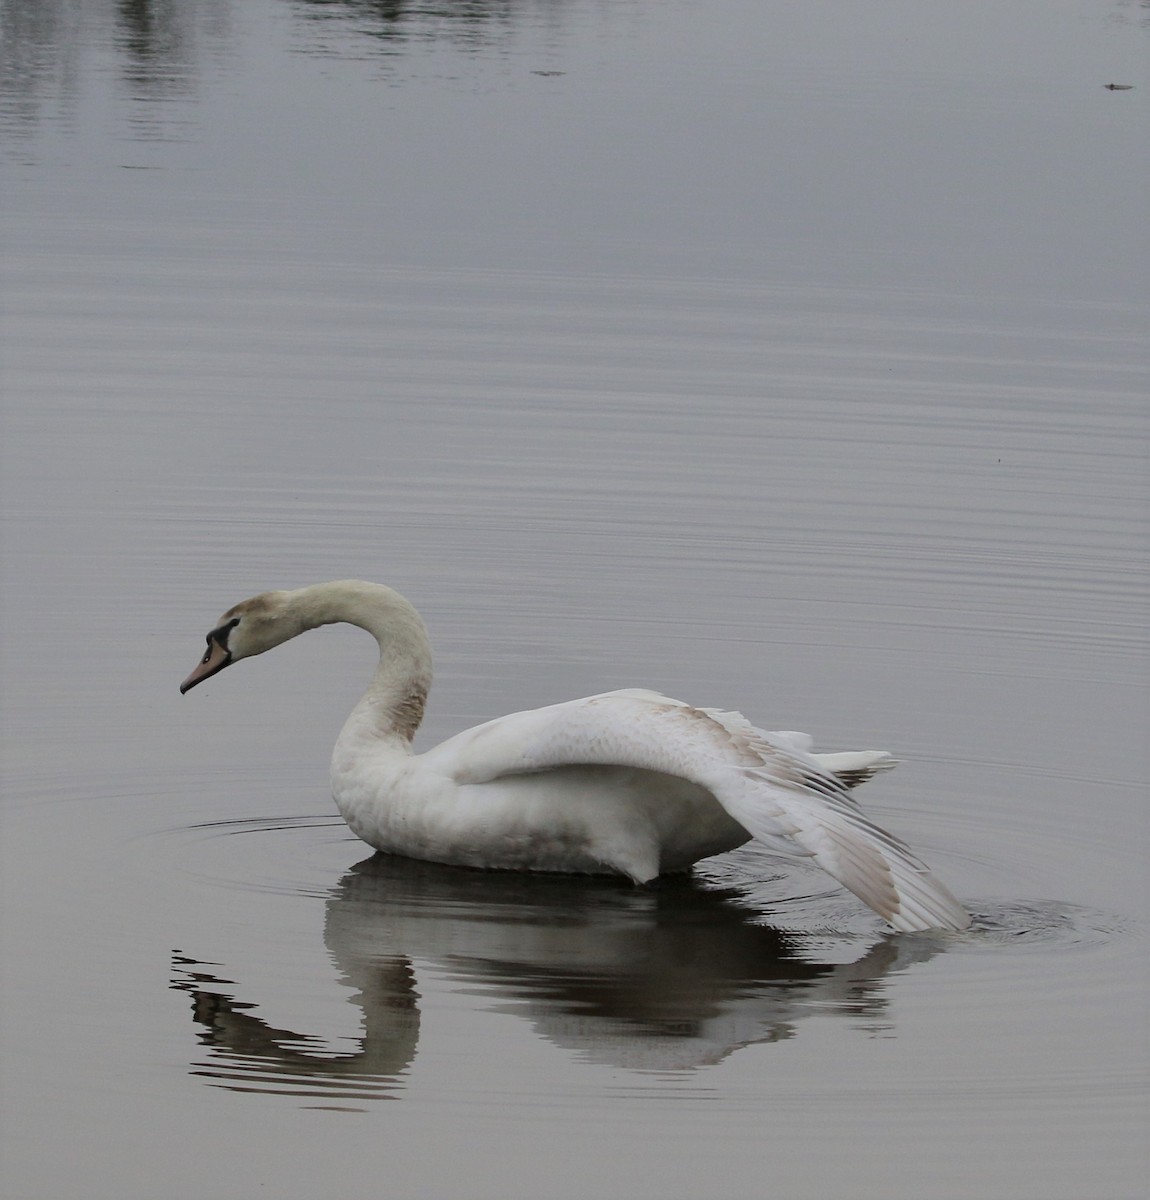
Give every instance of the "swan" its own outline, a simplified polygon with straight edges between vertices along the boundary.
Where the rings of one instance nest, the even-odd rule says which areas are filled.
[[[422,754],[412,752],[433,675],[427,628],[413,605],[392,588],[355,579],[259,594],[228,609],[207,636],[207,651],[179,689],[184,694],[234,662],[254,656],[321,625],[346,621],[371,633],[379,643],[380,661],[370,685],[347,719],[334,748],[331,767],[332,795],[351,831],[377,850],[441,863],[482,868],[626,875],[638,885],[753,840],[774,852],[809,857],[899,931],[960,930],[971,924],[968,912],[902,841],[866,818],[850,789],[895,764],[889,753],[873,751],[815,755],[805,733],[760,731],[739,713],[698,707],[641,688],[615,691],[503,716],[458,734]]]

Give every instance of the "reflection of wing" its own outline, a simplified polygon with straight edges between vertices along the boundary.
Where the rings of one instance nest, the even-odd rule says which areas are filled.
[[[808,856],[899,930],[963,929],[971,920],[960,904],[902,842],[866,818],[849,792],[848,785],[807,751],[804,737],[791,733],[772,735],[757,729],[738,713],[695,708],[652,692],[628,689],[503,717],[456,736],[422,756],[426,764],[463,784],[489,784],[503,777],[585,765],[610,765],[643,769],[685,779],[707,790],[750,835],[775,851]]]

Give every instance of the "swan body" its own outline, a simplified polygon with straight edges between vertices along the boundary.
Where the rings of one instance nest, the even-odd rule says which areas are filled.
[[[760,731],[738,713],[699,708],[641,688],[616,691],[504,716],[458,734],[423,754],[413,754],[411,743],[421,719],[432,676],[430,643],[420,615],[401,595],[383,585],[347,580],[260,594],[229,609],[207,637],[207,652],[180,689],[183,693],[240,658],[253,656],[324,623],[349,622],[375,635],[381,655],[372,683],[349,717],[332,752],[332,790],[341,814],[355,834],[378,850],[437,862],[483,868],[622,874],[639,884],[754,840],[775,852],[811,858],[900,931],[965,928],[971,920],[964,908],[901,841],[867,819],[851,793],[851,788],[895,764],[887,753],[871,751],[816,755],[806,734]]]

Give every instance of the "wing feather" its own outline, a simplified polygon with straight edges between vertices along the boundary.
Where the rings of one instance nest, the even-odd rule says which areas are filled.
[[[807,736],[790,732],[768,735],[737,712],[697,708],[655,693],[634,689],[609,693],[503,717],[452,738],[425,756],[429,766],[437,763],[459,783],[485,783],[504,776],[582,764],[629,766],[678,776],[706,788],[750,836],[776,851],[808,856],[894,926],[903,931],[965,928],[971,920],[964,908],[902,841],[868,819],[850,794],[851,775],[841,778],[833,771],[835,757],[864,777],[894,762],[875,752],[830,757],[826,765],[810,752]]]

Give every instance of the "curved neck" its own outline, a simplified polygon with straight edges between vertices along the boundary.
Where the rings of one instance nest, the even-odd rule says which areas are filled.
[[[383,585],[354,580],[345,580],[306,587],[290,593],[290,608],[304,629],[337,622],[351,623],[374,635],[380,647],[380,660],[370,685],[348,719],[343,734],[373,740],[397,740],[408,746],[420,724],[432,677],[432,656],[426,629],[416,609],[398,593]]]

